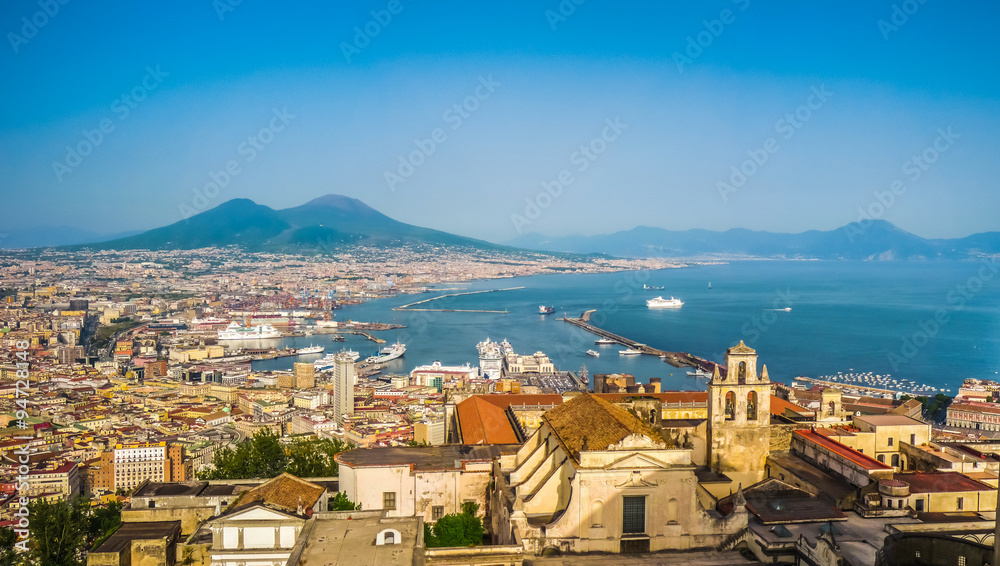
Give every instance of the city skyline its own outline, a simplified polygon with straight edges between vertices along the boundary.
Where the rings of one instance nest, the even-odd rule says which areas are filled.
[[[838,7],[768,6],[741,0],[702,6],[635,4],[625,13],[596,3],[546,3],[530,7],[382,2],[281,11],[225,2],[170,9],[60,5],[57,13],[36,18],[40,5],[23,1],[2,6],[7,40],[2,63],[21,88],[10,90],[0,120],[5,228],[14,231],[35,226],[72,226],[105,234],[148,229],[177,221],[214,182],[221,187],[207,208],[236,197],[282,209],[331,192],[351,196],[400,221],[500,243],[533,231],[549,236],[610,233],[643,225],[675,230],[744,228],[786,233],[835,229],[860,218],[860,208],[924,238],[960,237],[998,229],[993,213],[1000,202],[986,164],[999,147],[995,76],[982,71],[997,59],[997,46],[985,27],[998,8],[984,3],[959,7],[914,2]],[[117,215],[108,223],[109,203]]]

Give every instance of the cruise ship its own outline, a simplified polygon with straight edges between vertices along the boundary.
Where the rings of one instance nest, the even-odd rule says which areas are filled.
[[[405,344],[398,343],[382,348],[377,356],[373,356],[365,360],[377,364],[385,363],[399,358],[403,356],[406,349]]]
[[[298,355],[314,354],[324,352],[325,346],[320,345],[316,346],[311,345],[310,347],[302,348],[298,349],[297,352]]]
[[[191,324],[197,326],[205,326],[224,325],[229,323],[231,320],[222,318],[215,317],[209,317],[205,318],[195,318],[191,320]]]
[[[270,324],[265,324],[249,327],[245,327],[236,322],[232,322],[223,330],[218,330],[218,340],[245,340],[262,339],[281,338],[281,334]]]
[[[660,296],[646,301],[647,307],[652,308],[680,308],[684,303],[679,299],[672,297],[669,299],[664,299]]]

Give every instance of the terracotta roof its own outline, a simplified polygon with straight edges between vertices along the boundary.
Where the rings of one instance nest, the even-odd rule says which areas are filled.
[[[581,450],[604,450],[633,434],[640,434],[648,437],[656,442],[663,442],[662,437],[635,415],[593,394],[582,394],[547,412],[543,418],[573,457],[577,458]]]
[[[840,443],[811,430],[798,430],[793,433],[802,437],[827,450],[865,468],[869,471],[893,470],[893,468]]]
[[[456,410],[462,437],[462,442],[466,444],[510,444],[519,443],[513,428],[506,415],[504,409],[488,401],[477,395],[473,396],[457,405]]]
[[[770,413],[776,415],[784,415],[788,411],[800,414],[815,414],[815,412],[780,398],[772,394],[770,404]]]
[[[307,514],[311,512],[313,507],[325,491],[324,487],[307,481],[287,473],[284,473],[248,491],[234,503],[227,513],[235,510],[244,508],[252,504],[259,502],[282,508],[294,512],[300,504]]]

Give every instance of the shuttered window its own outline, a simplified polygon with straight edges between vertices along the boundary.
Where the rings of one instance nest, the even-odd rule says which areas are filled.
[[[645,496],[623,496],[623,533],[645,533]]]

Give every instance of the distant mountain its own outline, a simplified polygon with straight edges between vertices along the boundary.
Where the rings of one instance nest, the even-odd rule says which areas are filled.
[[[371,244],[388,246],[407,243],[477,247],[487,249],[501,249],[496,244],[402,223],[382,214],[356,199],[332,194],[318,198],[298,207],[276,210],[243,198],[227,201],[214,208],[173,224],[131,236],[103,242],[89,244],[84,247],[107,249],[191,249],[214,246],[239,245],[252,251],[295,249],[306,251],[330,251],[342,244]]]
[[[699,229],[675,231],[651,227],[640,227],[607,235],[548,238],[535,233],[526,234],[508,242],[508,245],[539,251],[570,253],[601,253],[623,257],[676,257],[685,258],[719,256],[745,256],[775,258],[841,259],[864,260],[955,259],[1000,254],[1000,232],[976,234],[962,239],[925,239],[902,230],[887,221],[878,220],[868,223],[851,223],[839,229],[828,231],[811,231],[793,234],[734,229],[722,232]]]
[[[139,231],[134,231],[111,234],[105,234],[68,226],[41,226],[17,230],[8,230],[0,229],[0,249],[12,249],[69,245],[105,241],[120,238],[139,233]]]

